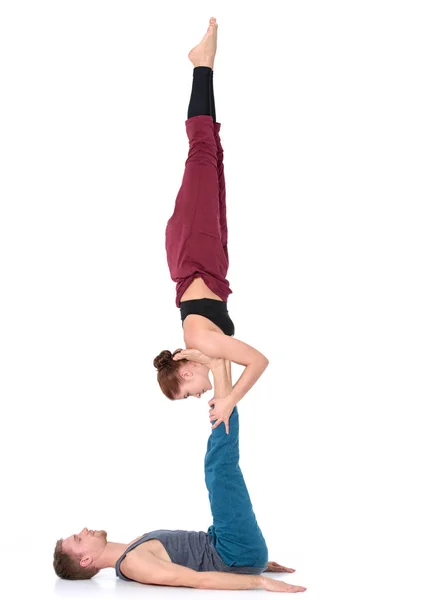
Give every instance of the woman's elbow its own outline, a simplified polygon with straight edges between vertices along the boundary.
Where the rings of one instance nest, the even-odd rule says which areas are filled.
[[[263,370],[265,370],[269,364],[269,361],[267,357],[262,354],[260,356],[260,365]]]

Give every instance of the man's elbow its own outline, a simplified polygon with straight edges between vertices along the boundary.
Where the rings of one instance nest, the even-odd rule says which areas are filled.
[[[194,586],[195,589],[209,589],[209,584],[207,580],[205,579],[201,579],[197,581]]]
[[[186,578],[186,581],[180,584],[184,586],[196,589],[208,589],[208,583],[207,578],[205,572],[195,572],[190,578]]]
[[[215,587],[215,583],[213,580],[213,573],[211,572],[201,572],[199,577],[195,586],[198,589],[216,589]],[[214,576],[215,578],[215,573]]]

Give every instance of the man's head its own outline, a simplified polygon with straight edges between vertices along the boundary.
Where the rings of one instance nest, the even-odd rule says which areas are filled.
[[[98,560],[103,553],[107,543],[107,533],[102,530],[95,531],[84,528],[80,533],[71,535],[67,538],[58,540],[55,547],[53,564],[56,574],[63,579],[89,579],[98,573],[100,569],[97,565]]]
[[[157,378],[160,386],[164,394],[171,400],[183,399],[192,396],[199,397],[208,390],[212,390],[212,385],[209,379],[209,368],[202,364],[184,359],[174,361],[173,356],[182,350],[180,348],[173,353],[167,350],[162,351],[154,360],[154,365],[158,371]]]

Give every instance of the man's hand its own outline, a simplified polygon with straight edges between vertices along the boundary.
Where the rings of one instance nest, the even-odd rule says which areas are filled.
[[[291,593],[302,592],[306,591],[306,588],[301,586],[292,585],[282,581],[266,577],[262,577],[262,581],[263,589],[267,591],[276,592],[287,592]]]
[[[266,568],[264,572],[281,572],[294,573],[295,569],[285,567],[273,561],[269,561]]]
[[[194,349],[183,349],[178,353],[174,355],[173,359],[176,360],[186,359],[186,360],[201,364],[211,369],[221,361],[224,359],[212,358],[207,356],[202,353],[198,350]]]
[[[215,397],[208,402],[211,408],[209,412],[210,416],[210,423],[216,422],[212,425],[212,429],[216,428],[222,423],[224,423],[226,429],[226,433],[229,434],[229,419],[232,412],[234,408],[235,404],[230,398],[230,396],[227,396],[223,398],[215,398]]]

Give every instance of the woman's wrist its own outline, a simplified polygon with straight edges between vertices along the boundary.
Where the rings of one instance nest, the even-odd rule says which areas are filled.
[[[230,402],[234,406],[243,398],[237,394],[233,388],[232,389],[228,395],[228,398]]]

